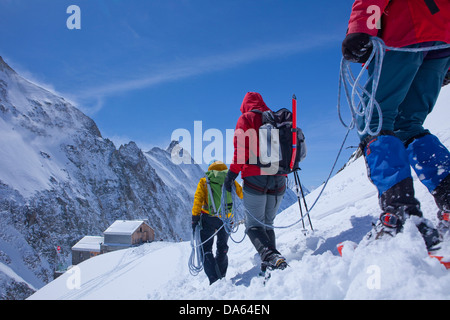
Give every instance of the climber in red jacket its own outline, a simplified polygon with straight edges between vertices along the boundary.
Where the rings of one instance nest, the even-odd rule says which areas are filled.
[[[266,173],[258,164],[259,153],[258,130],[262,123],[262,117],[260,113],[251,111],[258,111],[262,112],[270,110],[259,93],[255,92],[248,92],[243,99],[240,110],[242,114],[238,119],[234,136],[234,157],[223,186],[227,191],[231,191],[231,185],[240,172],[244,183],[243,191],[244,205],[246,212],[246,232],[260,256],[261,260],[261,271],[265,272],[266,268],[275,269],[284,269],[287,265],[285,259],[277,249],[275,233],[273,223],[286,190],[286,176]]]

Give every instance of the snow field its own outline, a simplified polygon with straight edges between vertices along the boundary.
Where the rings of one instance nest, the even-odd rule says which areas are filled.
[[[351,246],[345,247],[342,258],[337,254],[336,244],[348,240],[359,242],[369,230],[378,213],[376,194],[368,195],[362,192],[360,199],[355,199],[353,205],[347,205],[347,198],[337,201],[339,193],[332,191],[346,184],[348,189],[358,185],[361,191],[368,182],[363,179],[356,182],[353,175],[345,175],[352,170],[360,170],[363,165],[359,159],[329,183],[324,202],[329,202],[334,195],[335,211],[311,211],[312,221],[315,231],[303,236],[301,222],[292,228],[276,230],[278,247],[289,263],[287,270],[272,272],[271,278],[264,287],[263,279],[258,276],[260,260],[248,238],[239,244],[229,241],[229,267],[226,278],[210,285],[203,271],[196,277],[190,276],[187,264],[191,250],[190,242],[174,243],[156,242],[139,247],[106,254],[91,259],[80,264],[81,284],[80,289],[67,289],[68,274],[63,275],[33,295],[31,299],[154,299],[174,300],[207,299],[230,300],[353,299],[450,299],[450,273],[435,259],[429,257],[422,239],[413,223],[408,220],[402,233],[391,239],[379,241],[351,250]],[[284,226],[298,219],[298,205],[294,204],[277,217],[275,226]],[[233,239],[240,240],[244,234],[242,226]],[[317,190],[307,197],[309,203],[316,197]],[[428,207],[433,207],[430,198],[426,197]],[[323,216],[320,220],[315,216]]]

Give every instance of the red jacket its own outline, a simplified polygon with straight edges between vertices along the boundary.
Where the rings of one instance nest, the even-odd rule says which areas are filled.
[[[356,0],[353,5],[347,33],[365,33],[382,38],[388,46],[401,47],[413,44],[431,41],[442,41],[450,44],[450,0]],[[378,6],[382,14],[381,29],[369,28],[373,23],[374,11],[369,7],[374,5]]]
[[[256,163],[256,160],[259,155],[258,136],[258,130],[262,123],[262,118],[259,113],[251,112],[251,110],[255,110],[266,111],[270,110],[266,105],[262,97],[259,93],[252,92],[248,92],[244,98],[240,109],[242,114],[238,120],[234,136],[234,153],[233,162],[230,166],[230,170],[238,174],[241,172],[241,177],[244,178],[248,176],[261,175],[261,169],[256,165],[250,163]]]

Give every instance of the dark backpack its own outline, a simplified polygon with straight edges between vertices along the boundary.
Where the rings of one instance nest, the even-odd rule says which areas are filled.
[[[271,167],[278,168],[278,172],[270,172],[270,174],[288,174],[299,168],[299,164],[306,156],[307,152],[305,138],[301,129],[297,127],[297,146],[293,170],[289,169],[293,150],[292,132],[293,134],[292,122],[293,116],[291,111],[285,108],[283,108],[275,112],[271,111],[263,112],[259,110],[251,110],[262,115],[262,124],[259,130],[259,150],[258,165],[263,168],[267,168]],[[273,161],[275,158],[276,162]]]

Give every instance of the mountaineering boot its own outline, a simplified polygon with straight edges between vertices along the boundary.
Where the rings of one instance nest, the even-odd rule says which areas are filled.
[[[271,249],[265,249],[261,256],[262,263],[261,266],[261,270],[267,270],[265,269],[273,270],[277,269],[284,270],[287,266],[286,260],[285,259],[277,250]]]
[[[430,221],[423,217],[422,211],[420,209],[420,204],[414,196],[413,182],[411,178],[407,178],[394,186],[380,196],[380,204],[384,212],[380,217],[380,222],[376,229],[376,238],[380,238],[383,234],[388,234],[392,236],[402,231],[403,225],[406,219],[411,218],[421,234],[428,249],[430,250],[438,245],[440,242],[439,232],[434,227]]]
[[[271,270],[278,269],[282,269],[286,268],[287,264],[284,257],[276,250],[275,245],[275,234],[273,229],[266,229],[262,227],[253,227],[246,231],[248,235],[255,248],[259,254],[262,262],[261,265],[261,271],[264,272],[268,269]]]
[[[391,212],[391,214],[398,218],[397,220],[387,216],[388,215],[382,215],[381,220],[385,220],[382,229],[389,228],[388,224],[394,224],[395,232],[400,232],[405,219],[412,218],[423,238],[428,249],[435,247],[440,242],[439,238],[439,234],[430,221],[423,217],[422,211],[420,209],[420,204],[414,196],[413,178],[407,178],[394,186],[381,195],[380,200],[381,207],[387,212]],[[389,221],[396,220],[395,224]]]
[[[384,238],[387,236],[394,237],[398,233],[402,231],[405,219],[412,218],[418,230],[421,234],[428,251],[436,250],[441,242],[441,237],[437,229],[432,224],[430,221],[422,217],[416,216],[409,216],[402,214],[383,213],[380,217],[379,222],[373,226],[373,230],[368,233],[367,238],[376,240]]]
[[[403,224],[406,218],[415,217],[414,221],[418,229],[422,235],[428,249],[436,246],[439,242],[438,231],[423,217],[419,202],[415,197],[413,181],[411,176],[410,161],[410,156],[411,152],[408,152],[401,141],[390,132],[386,132],[376,137],[369,137],[362,143],[361,147],[363,148],[369,177],[373,184],[377,187],[379,194],[379,201],[383,214],[381,214],[379,223],[374,227],[375,239],[380,238],[385,235],[393,236],[402,230]],[[369,238],[374,234],[370,233]]]

